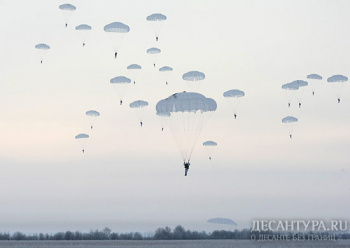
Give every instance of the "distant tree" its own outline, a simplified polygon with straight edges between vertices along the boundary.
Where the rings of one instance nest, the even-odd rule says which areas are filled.
[[[110,228],[106,227],[103,229],[103,232],[106,238],[109,239],[110,239],[111,232],[112,232]]]
[[[183,239],[184,237],[185,232],[186,232],[184,228],[185,227],[183,227],[180,225],[178,225],[178,227],[177,225],[173,231],[173,238],[179,240]]]
[[[20,232],[15,232],[12,237],[13,240],[25,240],[26,239],[26,235]]]

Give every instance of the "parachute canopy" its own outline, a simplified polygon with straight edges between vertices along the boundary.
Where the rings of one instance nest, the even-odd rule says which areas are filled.
[[[308,82],[307,82],[303,80],[296,80],[292,82],[289,84],[297,86],[300,88],[301,87],[308,86]]]
[[[348,78],[346,76],[340,75],[334,75],[330,77],[327,80],[327,82],[334,83],[336,83],[348,81]]]
[[[82,24],[75,27],[76,30],[91,30],[92,29],[91,26],[90,26],[86,24]]]
[[[86,112],[86,115],[89,116],[95,117],[100,116],[100,113],[97,111],[94,110],[90,110]]]
[[[135,101],[131,103],[130,103],[129,107],[130,105],[130,108],[142,108],[148,106],[148,102],[146,101],[140,100],[136,100],[138,101]]]
[[[322,80],[322,76],[321,76],[317,74],[311,74],[307,75],[307,78],[310,79]]]
[[[156,115],[162,117],[170,117],[171,115],[171,113],[169,112],[156,112]]]
[[[167,98],[162,100],[157,103],[156,108],[157,112],[171,112],[169,113],[178,112],[195,112],[199,111],[202,112],[215,111],[217,107],[216,101],[210,98],[207,98],[203,95],[193,92],[183,92],[181,93],[176,93],[172,95]]]
[[[164,66],[158,69],[160,70],[158,71],[162,72],[173,71],[173,68],[172,68],[168,66]]]
[[[226,97],[230,97],[237,98],[245,96],[245,93],[243,91],[235,89],[231,90],[230,90],[223,93],[223,96]]]
[[[142,69],[142,67],[140,65],[136,64],[132,64],[128,66],[127,67],[128,70],[135,69]]]
[[[158,13],[157,13],[147,16],[146,20],[149,21],[163,21],[167,20],[167,17],[165,15]]]
[[[34,48],[44,50],[49,50],[50,48],[50,46],[44,43],[41,43],[34,46],[36,47]]]
[[[288,116],[282,119],[282,123],[293,123],[298,122],[298,119],[292,116]]]
[[[282,84],[282,89],[291,90],[297,90],[299,89],[299,85],[297,84],[288,83],[283,85]]]
[[[213,141],[205,141],[207,142],[203,142],[203,146],[217,146],[217,143]]]
[[[157,48],[153,48],[155,47],[147,49],[147,53],[150,54],[157,54],[161,52],[161,50]]]
[[[75,11],[76,9],[76,7],[74,5],[70,4],[63,4],[59,6],[59,9],[66,11]]]
[[[190,71],[182,75],[183,80],[189,81],[193,81],[204,80],[205,78],[205,74],[201,72],[197,71]]]
[[[130,30],[129,26],[120,22],[115,22],[108,24],[104,26],[104,30],[105,32],[114,33],[128,33]]]
[[[76,134],[75,139],[84,139],[89,138],[89,135],[87,134],[82,133],[77,135]]]
[[[213,218],[208,220],[207,222],[210,223],[220,224],[229,225],[237,225],[236,222],[235,222],[232,220],[227,218],[223,218],[217,217],[219,218]]]
[[[115,84],[127,84],[131,83],[131,80],[128,78],[124,76],[118,76],[116,77],[111,79],[110,82],[110,83]]]

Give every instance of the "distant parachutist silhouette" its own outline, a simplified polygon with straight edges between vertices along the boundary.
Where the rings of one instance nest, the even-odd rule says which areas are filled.
[[[166,85],[168,85],[168,82],[166,82]]]
[[[237,116],[235,113],[234,116],[235,120]]]
[[[85,43],[83,43],[83,47],[85,47]]]
[[[41,65],[43,63],[42,59],[41,61]]]
[[[91,126],[91,131],[93,128],[93,126]]]
[[[299,103],[299,108],[301,108],[301,103]]]
[[[209,157],[210,162],[211,161],[211,157]]]
[[[65,26],[66,27],[69,25],[66,23]]]
[[[154,66],[155,68],[155,64],[154,62]]]
[[[292,134],[289,135],[290,139],[292,139]]]
[[[140,123],[140,124],[142,128],[143,123],[142,120]]]
[[[120,100],[120,105],[122,105],[122,100]]]
[[[85,151],[83,148],[82,152],[84,153]]]
[[[185,174],[186,177],[189,169],[190,164],[189,162],[189,160],[188,162],[184,162]]]
[[[134,86],[136,82],[134,80]]]
[[[312,94],[314,97],[315,92],[313,90]]]
[[[340,103],[340,98],[338,98],[338,103]]]
[[[115,60],[117,57],[117,52],[115,52],[114,57],[115,55]]]
[[[290,103],[288,103],[288,107],[290,107]]]
[[[156,41],[158,41],[158,37],[156,37]]]
[[[163,126],[161,130],[163,131],[164,130]]]

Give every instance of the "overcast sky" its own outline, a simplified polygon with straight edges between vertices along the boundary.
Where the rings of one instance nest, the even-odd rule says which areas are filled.
[[[0,57],[0,101],[2,108],[0,122],[0,231],[52,231],[101,229],[106,226],[115,231],[148,231],[160,226],[181,224],[190,229],[209,230],[207,219],[218,217],[230,218],[237,222],[239,228],[249,227],[252,219],[289,219],[294,218],[349,219],[350,197],[350,128],[350,88],[347,84],[342,91],[342,101],[338,105],[335,91],[326,83],[326,79],[335,74],[350,76],[349,1],[264,1],[154,0],[102,1],[72,0],[77,9],[72,15],[66,29],[63,16],[58,7],[63,1],[32,0],[1,0],[0,5],[1,22]],[[155,114],[155,103],[176,92],[187,90],[182,74],[191,70],[202,71],[207,75],[198,92],[216,100],[218,108],[203,130],[193,153],[189,175],[185,178],[181,157],[172,134],[168,127],[161,133],[159,120]],[[290,114],[281,85],[299,79],[306,80],[306,75],[317,72],[324,78],[313,97],[310,87],[306,89],[302,101],[302,109],[298,112],[299,122],[290,139],[281,119]],[[109,82],[111,78],[121,75],[128,76],[127,66],[133,62],[143,66],[135,86],[131,85],[125,95],[124,104],[120,107],[118,94]],[[126,35],[116,61],[110,40],[103,30],[104,25],[116,21],[130,25],[130,32]],[[90,124],[84,113],[92,108],[101,112],[83,154],[74,137],[80,133],[89,133]],[[222,94],[229,89],[241,89],[247,94],[240,102],[237,121],[233,116],[232,109]],[[153,13],[164,13],[168,18],[161,31],[158,44],[146,17]],[[127,105],[138,98],[149,102],[142,129],[135,114]],[[74,27],[83,22],[93,27],[84,47]],[[51,46],[42,65],[34,45],[45,42]],[[158,71],[159,66],[167,65],[174,68],[167,87]],[[146,50],[153,46],[162,49],[155,70]],[[210,163],[207,151],[201,144],[207,140],[218,142]]]

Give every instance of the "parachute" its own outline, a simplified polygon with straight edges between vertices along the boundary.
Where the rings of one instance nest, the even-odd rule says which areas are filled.
[[[287,100],[288,104],[288,107],[290,107],[292,100],[295,95],[295,90],[296,92],[299,88],[299,86],[295,84],[289,83],[282,85],[282,89],[285,90]]]
[[[151,24],[153,30],[156,37],[156,41],[158,41],[160,30],[161,32],[162,25],[165,20],[167,20],[167,17],[165,15],[158,13],[157,13],[147,16],[146,20]]]
[[[236,226],[237,225],[236,222],[233,221],[233,220],[226,218],[221,218],[220,217],[216,218],[210,219],[206,222],[210,223],[219,224],[228,225],[232,225]]]
[[[207,142],[203,142],[203,146],[207,147],[208,149],[209,156],[209,160],[211,161],[212,157],[213,150],[215,149],[212,148],[217,146],[217,143],[213,141],[205,141]]]
[[[198,81],[204,80],[205,78],[205,74],[201,72],[197,71],[190,71],[184,74],[183,73],[182,79],[188,82],[188,88],[191,89],[199,89],[200,85]]]
[[[160,71],[163,76],[166,82],[166,85],[168,85],[168,78],[169,80],[168,76],[169,72],[173,71],[173,68],[172,68],[168,66],[164,66],[160,68],[159,69],[159,73]]]
[[[133,73],[131,73],[133,77],[132,78],[135,85],[136,82],[137,75],[139,71],[140,70],[143,68],[140,65],[136,64],[132,64],[128,66],[127,65],[127,70],[128,70]]]
[[[84,133],[80,133],[82,134],[79,134],[75,136],[75,140],[77,140],[80,144],[83,154],[85,151],[86,142],[89,137],[89,135]]]
[[[140,122],[142,128],[143,123],[144,111],[144,109],[147,105],[148,106],[148,101],[138,100],[131,103],[129,104],[130,108],[134,109],[137,116]]]
[[[48,49],[49,51],[50,47],[50,46],[44,43],[40,43],[40,44],[35,45],[35,50],[36,48],[38,52],[41,60],[41,65],[43,61],[43,59],[44,57]]]
[[[203,127],[211,115],[217,108],[216,101],[201,94],[193,92],[182,92],[180,93],[176,93],[165,99],[159,101],[156,106],[156,110],[158,115],[161,113],[171,113],[170,117],[168,117],[168,124],[173,133],[175,139],[181,154],[184,163],[189,163],[196,143]]]
[[[90,127],[92,130],[95,122],[96,117],[99,117],[100,115],[101,114],[97,111],[93,110],[90,110],[86,112],[87,117],[88,116],[90,124]]]
[[[110,83],[114,85],[115,89],[116,89],[120,99],[120,103],[122,104],[122,101],[125,93],[127,89],[127,87],[131,82],[132,81],[128,78],[124,76],[118,76],[116,77],[111,79],[110,82]]]
[[[228,99],[233,110],[234,116],[236,120],[237,114],[237,112],[240,101],[241,98],[245,96],[245,93],[243,91],[235,89],[231,90],[229,90],[223,93],[223,96]]]
[[[282,119],[282,123],[286,124],[287,127],[289,132],[289,137],[292,138],[292,135],[295,125],[298,121],[298,119],[292,116],[288,116]]]
[[[152,56],[152,61],[155,68],[156,65],[156,59],[158,54],[162,52],[161,51],[159,48],[152,47],[152,48],[147,49],[147,53],[151,55],[149,56]]]
[[[110,39],[115,53],[114,52],[114,57],[117,58],[117,54],[120,48],[122,42],[126,33],[128,33],[130,30],[129,26],[120,22],[114,22],[104,26],[104,31],[108,34]]]
[[[295,96],[299,104],[299,109],[301,106],[302,99],[305,91],[305,86],[308,86],[308,82],[307,82],[303,80],[296,80],[290,83],[292,85],[298,86],[298,88],[295,92]]]
[[[76,7],[74,5],[70,4],[63,4],[59,6],[59,8],[62,12],[65,22],[65,27],[69,26],[68,25],[68,23],[72,14],[72,12],[76,10]]]
[[[316,90],[318,87],[320,83],[320,80],[322,80],[322,76],[321,76],[317,74],[309,74],[308,76],[307,74],[307,79],[310,79],[310,86],[312,90],[312,95],[314,95]]]
[[[83,24],[76,26],[75,29],[79,34],[81,38],[83,45],[84,48],[85,44],[85,43],[90,30],[92,29],[91,26],[90,26],[86,24]]]
[[[171,115],[171,113],[169,112],[157,112],[156,114],[159,118],[159,119],[161,126],[161,130],[163,131],[168,120]]]
[[[341,93],[342,89],[344,86],[345,82],[349,81],[347,80],[349,79],[345,76],[341,75],[333,75],[327,79],[327,82],[331,84],[331,85],[334,89],[336,93],[338,99],[338,103],[340,103]]]

